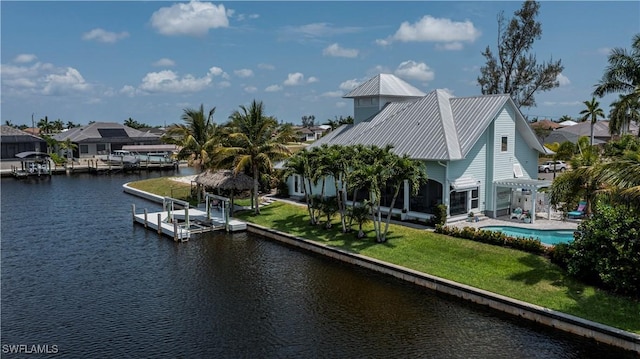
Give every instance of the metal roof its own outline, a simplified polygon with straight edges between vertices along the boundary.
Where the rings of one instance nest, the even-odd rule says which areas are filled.
[[[381,147],[392,144],[394,153],[401,155],[406,154],[412,158],[426,160],[460,160],[466,156],[498,114],[509,104],[515,113],[516,128],[530,147],[544,153],[544,149],[508,95],[488,95],[456,98],[441,90],[435,90],[414,101],[393,102],[388,104],[378,113],[369,119],[356,124],[343,126],[333,131],[308,147],[311,148],[324,144],[335,145],[375,145]]]
[[[392,74],[379,74],[362,84],[343,96],[343,98],[351,98],[383,95],[384,96],[419,97],[423,97],[426,94]]]

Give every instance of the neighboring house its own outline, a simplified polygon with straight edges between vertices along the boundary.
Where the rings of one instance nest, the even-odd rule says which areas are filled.
[[[584,121],[586,122],[581,122],[574,125],[556,129],[544,139],[544,143],[547,144],[556,142],[560,143],[568,141],[576,144],[579,138],[585,136],[590,138],[591,134],[591,121]],[[597,121],[594,125],[594,144],[602,144],[609,141],[613,138],[609,132],[609,121],[601,120],[603,121]],[[638,127],[635,123],[631,123],[629,129],[632,134],[637,135],[638,133]]]
[[[294,126],[293,129],[296,135],[299,142],[308,142],[318,140],[332,127],[328,126],[324,126],[302,127]]]
[[[140,131],[118,123],[96,122],[85,126],[72,128],[68,130],[54,135],[53,138],[60,142],[70,139],[72,143],[77,145],[73,154],[73,158],[85,158],[100,155],[108,154],[115,150],[121,150],[124,145],[152,145],[161,144],[160,136],[147,132]]]
[[[18,153],[31,151],[38,152],[47,152],[47,143],[41,138],[10,126],[6,126],[2,125],[0,133],[1,155],[1,159],[16,159],[15,155]]]
[[[393,145],[393,152],[399,155],[408,154],[411,158],[425,161],[429,182],[419,187],[417,196],[411,196],[407,182],[394,207],[396,214],[406,208],[408,217],[419,218],[430,218],[437,204],[444,203],[448,209],[448,220],[458,220],[466,217],[469,212],[482,213],[494,217],[508,214],[514,207],[513,198],[531,202],[520,205],[523,209],[535,210],[536,192],[539,188],[550,186],[550,181],[537,181],[539,153],[546,152],[531,128],[508,95],[489,95],[470,97],[454,97],[441,89],[425,94],[393,75],[381,73],[343,96],[354,100],[354,124],[339,127],[312,144],[308,148],[324,145]],[[290,196],[302,196],[302,180],[296,175],[288,179]],[[392,195],[385,192],[381,200],[383,205],[389,203]],[[333,181],[327,181],[329,195],[335,195],[335,189],[330,185]],[[314,193],[319,193],[319,189],[314,189]]]

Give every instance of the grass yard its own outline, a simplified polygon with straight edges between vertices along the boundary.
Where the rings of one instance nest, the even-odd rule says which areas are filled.
[[[162,177],[160,178],[156,178],[138,181],[129,183],[129,186],[136,189],[148,192],[161,196],[166,196],[183,200],[188,200],[191,190],[190,184],[171,180],[166,177]]]
[[[342,234],[338,217],[334,218],[332,230],[325,230],[323,225],[311,226],[305,207],[279,202],[275,202],[261,209],[261,215],[256,216],[251,213],[239,213],[237,218],[353,252],[517,299],[632,332],[640,333],[640,302],[618,297],[579,282],[567,276],[564,271],[543,257],[519,251],[446,236],[427,231],[402,226],[390,225],[389,241],[382,244],[375,243],[372,224],[365,227],[368,237],[358,241],[354,233]]]

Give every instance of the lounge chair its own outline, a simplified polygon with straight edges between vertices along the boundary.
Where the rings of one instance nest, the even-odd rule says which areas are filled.
[[[568,212],[567,214],[569,218],[582,218],[584,215],[584,211],[586,207],[587,203],[586,201],[580,201],[578,206],[576,210]]]
[[[513,218],[520,220],[524,217],[524,214],[522,208],[518,207],[512,211],[510,215],[510,219],[514,219]]]

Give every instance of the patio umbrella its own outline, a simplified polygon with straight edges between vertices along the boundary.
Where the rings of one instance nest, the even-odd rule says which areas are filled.
[[[231,192],[230,198],[231,200],[231,214],[233,214],[234,199],[233,199],[235,191],[249,190],[253,188],[253,178],[243,173],[234,174],[233,170],[219,170],[215,171],[211,170],[207,170],[196,177],[195,182],[209,188],[214,188],[222,190],[227,190]]]

